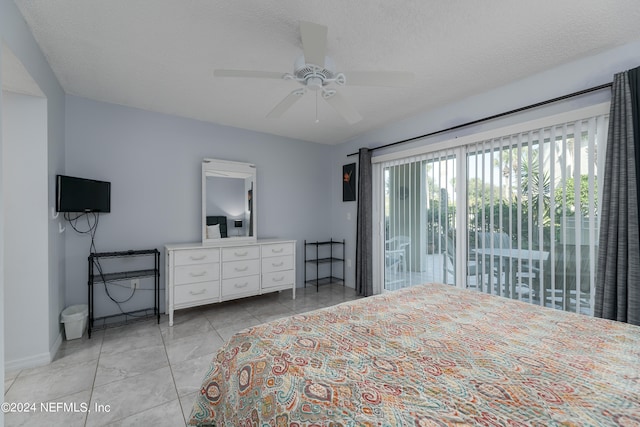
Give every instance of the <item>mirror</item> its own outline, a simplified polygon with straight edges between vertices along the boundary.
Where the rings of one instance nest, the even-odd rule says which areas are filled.
[[[256,240],[257,233],[256,220],[256,167],[252,164],[212,159],[204,159],[202,163],[202,239],[203,243],[218,243],[233,240]]]

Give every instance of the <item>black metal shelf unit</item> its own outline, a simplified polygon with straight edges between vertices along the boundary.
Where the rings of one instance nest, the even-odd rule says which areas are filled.
[[[146,250],[134,250],[114,252],[105,252],[91,253],[88,258],[88,304],[89,308],[88,331],[88,336],[90,339],[92,329],[96,329],[95,325],[97,321],[102,321],[102,326],[106,327],[108,323],[107,320],[122,316],[125,324],[129,320],[128,316],[137,320],[143,318],[156,317],[159,324],[160,320],[160,252],[156,249],[148,249]],[[130,312],[96,318],[94,318],[94,284],[99,283],[106,283],[139,278],[154,277],[154,307]],[[99,263],[99,259],[110,259],[130,257],[153,257],[154,264],[153,268],[105,273],[99,271],[96,267]]]
[[[317,292],[321,284],[340,282],[344,285],[345,271],[345,240],[339,241],[331,239],[328,241],[322,241],[310,242],[304,241],[305,249],[305,288],[307,283],[316,285]],[[315,277],[307,278],[307,265],[315,265]],[[342,277],[335,276],[336,270],[335,263],[342,263]],[[329,264],[328,275],[324,275],[320,276],[321,265],[325,265]]]

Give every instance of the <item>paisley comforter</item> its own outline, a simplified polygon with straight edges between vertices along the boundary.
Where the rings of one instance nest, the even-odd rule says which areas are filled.
[[[444,285],[429,284],[388,293],[274,321],[247,329],[232,337],[218,352],[207,371],[189,421],[189,425],[299,427],[308,426],[614,426],[640,426],[640,327],[550,309]]]

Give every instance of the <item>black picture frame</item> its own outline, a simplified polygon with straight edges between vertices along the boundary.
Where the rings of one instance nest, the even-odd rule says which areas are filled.
[[[356,201],[356,163],[352,163],[343,166],[342,180],[343,182],[343,202]]]

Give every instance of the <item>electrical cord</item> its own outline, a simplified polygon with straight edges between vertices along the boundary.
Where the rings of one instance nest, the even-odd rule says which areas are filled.
[[[99,222],[99,213],[93,212],[84,212],[79,214],[72,218],[68,212],[64,212],[64,217],[75,231],[80,234],[87,234],[91,237],[90,253],[98,254],[95,243],[95,236]],[[103,283],[106,295],[116,304],[121,314],[134,317],[145,317],[147,316],[133,314],[130,312],[125,312],[120,305],[132,299],[137,289],[133,289],[130,295],[126,299],[119,301],[114,298],[109,291],[108,284],[124,287],[123,285],[107,282],[98,256],[93,258],[93,263],[97,270]],[[78,228],[78,220],[83,217],[85,217],[87,221],[87,230],[82,230]],[[93,224],[91,224],[89,213],[93,214]]]

